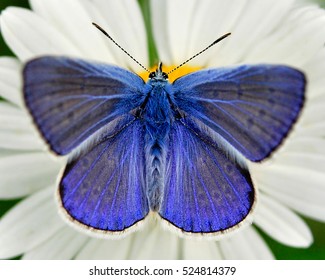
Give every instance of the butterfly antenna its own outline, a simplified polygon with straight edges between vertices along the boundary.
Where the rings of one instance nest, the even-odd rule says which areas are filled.
[[[175,68],[167,73],[167,75],[168,75],[178,69],[183,66],[187,63],[201,54],[210,48],[230,35],[231,35],[231,33],[227,33],[216,40],[204,49],[193,56],[185,61]]]
[[[93,22],[92,24],[98,29],[106,36],[119,48],[135,62],[147,72],[150,73],[150,71],[139,62],[131,55],[122,47],[105,31],[102,27],[97,24]]]

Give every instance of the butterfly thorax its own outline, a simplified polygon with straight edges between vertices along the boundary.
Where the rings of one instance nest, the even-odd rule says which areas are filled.
[[[147,122],[157,127],[161,124],[170,123],[171,111],[170,102],[169,104],[168,94],[166,90],[166,82],[160,82],[154,84],[149,95],[147,103],[145,107],[145,118]]]

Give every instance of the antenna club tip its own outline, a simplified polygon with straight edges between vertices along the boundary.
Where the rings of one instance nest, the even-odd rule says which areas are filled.
[[[94,22],[92,22],[92,26],[93,25],[98,29],[104,34],[112,40],[111,36],[100,26],[96,23]]]

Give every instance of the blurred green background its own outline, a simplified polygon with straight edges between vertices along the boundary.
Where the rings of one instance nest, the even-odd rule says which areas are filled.
[[[271,239],[262,232],[260,232],[272,250],[275,255],[277,259],[325,259],[325,223],[321,223],[305,218],[304,219],[312,230],[314,237],[314,243],[310,248],[306,249],[300,249],[287,247]],[[0,0],[0,11],[4,9],[9,6],[29,7],[27,0]],[[14,200],[6,201],[0,200],[0,217],[9,209],[16,203],[20,200]],[[5,44],[2,37],[0,35],[0,56],[13,56],[13,54],[10,50]],[[144,12],[145,18],[149,18],[148,0],[139,0]],[[150,51],[151,61],[155,61],[156,56],[156,52],[153,44],[151,39],[149,39],[149,47]],[[318,3],[325,8],[325,0],[314,1],[308,1]],[[306,0],[303,2],[308,2]]]

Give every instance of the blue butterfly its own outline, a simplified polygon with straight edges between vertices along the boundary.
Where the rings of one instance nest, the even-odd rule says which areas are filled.
[[[256,192],[246,164],[246,159],[257,162],[269,157],[285,138],[296,121],[304,103],[304,96],[306,81],[304,74],[290,67],[278,65],[250,65],[202,70],[186,75],[170,83],[160,64],[155,72],[150,73],[148,83],[132,72],[115,66],[95,63],[64,57],[45,56],[27,62],[23,72],[25,102],[36,125],[52,151],[59,155],[70,155],[58,187],[59,201],[70,220],[87,229],[101,233],[124,233],[143,220],[152,212],[183,234],[204,235],[219,235],[239,227],[248,217],[255,205]]]

